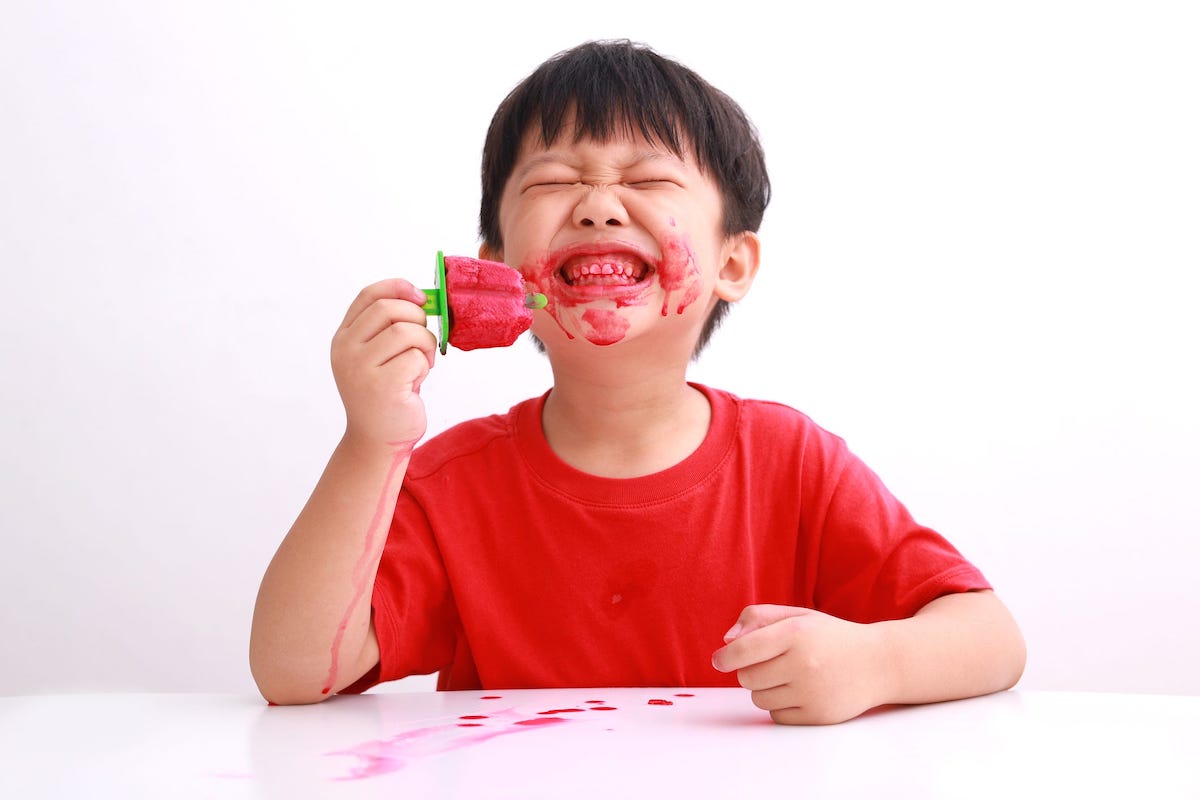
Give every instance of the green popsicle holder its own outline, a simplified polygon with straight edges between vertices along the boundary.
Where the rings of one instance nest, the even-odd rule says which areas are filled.
[[[427,314],[439,317],[439,349],[441,354],[446,354],[449,343],[452,321],[448,304],[448,292],[446,288],[446,271],[444,253],[439,250],[436,257],[435,289],[422,289],[427,299],[422,308]],[[532,293],[525,296],[525,307],[532,309],[539,309],[547,306],[547,298],[542,293]]]

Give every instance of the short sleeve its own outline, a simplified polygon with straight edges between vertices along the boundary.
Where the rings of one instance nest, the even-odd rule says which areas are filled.
[[[825,504],[817,517],[820,527],[814,603],[817,610],[860,623],[909,618],[929,602],[946,594],[991,588],[981,572],[938,532],[917,523],[877,476],[838,440],[842,447],[835,460],[837,467],[829,490],[817,493]]]

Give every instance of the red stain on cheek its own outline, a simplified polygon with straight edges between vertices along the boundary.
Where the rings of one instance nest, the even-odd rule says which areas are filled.
[[[565,306],[569,307],[574,304],[565,301],[561,285],[555,278],[555,267],[550,254],[530,263],[522,265],[518,269],[527,283],[532,287],[534,291],[542,293],[547,299],[547,303],[544,309],[555,321],[568,339],[575,339],[574,335],[563,326],[559,313],[560,307]]]
[[[615,344],[623,339],[630,325],[629,321],[623,317],[615,310],[589,309],[584,312],[582,319],[587,329],[585,335],[588,341],[594,344],[604,346]]]
[[[675,313],[680,314],[699,297],[701,276],[694,252],[686,238],[675,234],[670,234],[663,239],[662,246],[663,254],[661,262],[658,266],[658,280],[665,294],[661,313],[664,317],[668,315],[672,293],[683,292],[677,305]]]

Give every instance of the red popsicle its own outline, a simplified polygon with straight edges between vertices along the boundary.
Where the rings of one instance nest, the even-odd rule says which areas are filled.
[[[511,345],[532,323],[532,308],[541,308],[547,302],[542,294],[526,294],[523,278],[517,270],[502,263],[460,256],[446,256],[438,252],[438,289],[424,290],[429,299],[423,308],[428,312],[442,316],[441,352],[445,353],[447,341],[462,350]]]

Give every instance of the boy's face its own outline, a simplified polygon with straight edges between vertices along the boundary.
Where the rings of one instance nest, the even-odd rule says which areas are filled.
[[[666,147],[640,137],[619,138],[603,143],[588,138],[575,142],[569,132],[547,147],[532,133],[527,135],[501,198],[499,221],[504,242],[503,253],[484,250],[485,257],[506,261],[521,271],[531,289],[547,295],[545,314],[535,312],[534,332],[551,352],[570,343],[609,346],[647,336],[672,336],[688,354],[708,313],[718,297],[736,301],[747,288],[730,288],[726,269],[732,249],[749,233],[726,238],[722,229],[722,201],[715,181],[700,171],[688,147],[682,159]],[[569,119],[562,130],[574,130]],[[753,262],[757,266],[756,239]]]

